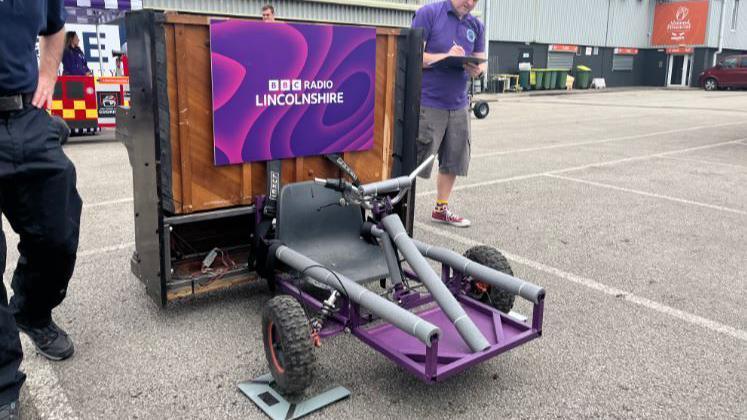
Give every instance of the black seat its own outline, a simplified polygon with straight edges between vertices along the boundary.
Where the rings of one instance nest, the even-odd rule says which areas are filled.
[[[310,181],[288,184],[282,188],[278,205],[277,236],[285,245],[307,256],[322,265],[344,275],[354,281],[360,283],[389,277],[386,261],[380,246],[365,242],[359,235],[364,220],[361,210],[358,206],[339,206],[341,194]]]

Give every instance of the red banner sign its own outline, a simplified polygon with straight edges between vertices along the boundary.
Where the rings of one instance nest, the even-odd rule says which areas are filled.
[[[554,52],[562,52],[577,53],[578,49],[578,47],[577,46],[569,45],[560,45],[554,44],[549,46],[549,51]]]
[[[614,54],[621,55],[637,55],[639,51],[638,49],[634,48],[615,48],[614,53]]]
[[[129,77],[123,76],[119,76],[115,77],[100,77],[96,79],[97,83],[102,84],[129,84]]]
[[[651,44],[657,46],[666,46],[701,45],[705,43],[705,39],[708,16],[708,1],[692,1],[690,2],[680,2],[661,4],[656,4],[652,39]]]
[[[690,47],[679,47],[675,48],[667,48],[666,51],[667,54],[692,54],[694,51],[694,49]]]

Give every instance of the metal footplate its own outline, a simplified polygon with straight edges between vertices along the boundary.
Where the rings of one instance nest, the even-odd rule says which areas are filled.
[[[266,415],[274,420],[293,419],[297,419],[310,414],[323,408],[349,397],[351,392],[342,386],[338,386],[319,394],[300,401],[289,401],[277,391],[273,387],[274,381],[271,374],[268,373],[253,380],[239,384],[239,389],[261,409]]]

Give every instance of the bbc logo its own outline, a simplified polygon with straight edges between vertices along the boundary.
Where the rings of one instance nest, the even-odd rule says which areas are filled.
[[[271,92],[275,92],[282,91],[280,92],[295,91],[302,91],[302,81],[297,79],[289,80],[291,79],[286,79],[278,80],[272,79],[268,81],[268,90]]]

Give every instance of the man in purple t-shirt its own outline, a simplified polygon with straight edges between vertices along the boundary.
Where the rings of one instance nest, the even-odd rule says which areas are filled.
[[[425,5],[418,10],[412,22],[412,28],[422,28],[425,44],[423,59],[423,69],[420,123],[417,148],[419,163],[432,154],[438,153],[439,171],[437,178],[437,201],[431,217],[433,221],[460,227],[468,227],[471,223],[450,210],[447,204],[457,176],[467,176],[470,157],[470,131],[469,102],[467,95],[467,82],[470,77],[477,77],[485,71],[485,64],[468,64],[461,68],[430,67],[431,63],[449,56],[473,56],[485,59],[485,48],[484,25],[470,13],[479,0],[446,0],[441,2]]]

